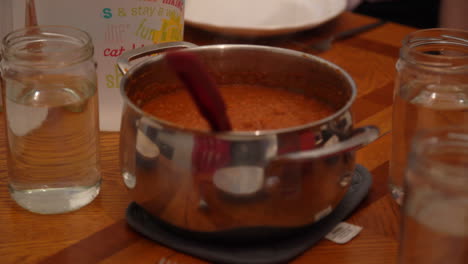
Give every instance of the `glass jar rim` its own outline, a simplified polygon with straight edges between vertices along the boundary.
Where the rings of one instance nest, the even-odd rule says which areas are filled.
[[[418,30],[409,34],[403,39],[400,51],[400,58],[406,62],[410,63],[417,66],[424,67],[429,70],[441,70],[468,71],[468,31],[446,28],[433,28],[429,29]]]
[[[94,48],[90,34],[85,31],[75,27],[58,25],[42,25],[40,26],[28,27],[15,30],[7,34],[2,41],[2,48],[1,52],[3,60],[26,67],[45,67],[49,68],[64,67],[85,61],[91,58],[94,54]]]

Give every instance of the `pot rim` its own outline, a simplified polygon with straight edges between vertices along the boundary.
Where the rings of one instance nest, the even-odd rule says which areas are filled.
[[[213,136],[235,138],[239,137],[243,139],[247,137],[269,136],[279,134],[285,134],[320,126],[329,122],[347,112],[356,99],[357,93],[356,83],[346,71],[337,65],[320,57],[306,53],[289,49],[261,45],[241,44],[217,44],[215,45],[207,45],[188,48],[188,50],[195,51],[209,50],[213,49],[218,50],[238,49],[253,50],[262,50],[292,56],[299,58],[306,58],[314,60],[331,68],[340,73],[350,85],[351,89],[351,94],[349,99],[344,106],[325,118],[298,126],[277,129],[248,131],[230,131],[220,132],[204,131],[180,127],[168,121],[156,117],[144,111],[133,103],[127,95],[125,91],[125,85],[131,75],[141,68],[153,63],[163,60],[165,55],[161,54],[152,58],[146,59],[132,66],[124,75],[120,83],[120,91],[123,102],[143,117],[145,117],[162,127],[197,135]]]

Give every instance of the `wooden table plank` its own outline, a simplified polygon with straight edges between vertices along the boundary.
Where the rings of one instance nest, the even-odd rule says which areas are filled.
[[[357,153],[357,162],[364,165],[373,173],[374,183],[368,196],[364,202],[347,221],[364,227],[362,233],[348,244],[339,245],[323,240],[292,262],[294,263],[365,263],[394,263],[397,251],[399,208],[391,199],[387,191],[388,171],[388,161],[391,143],[391,119],[393,84],[395,76],[395,66],[401,41],[403,37],[414,29],[391,23],[349,39],[334,43],[332,50],[318,54],[310,50],[308,45],[335,32],[375,22],[376,19],[346,12],[337,19],[319,28],[284,36],[264,39],[244,39],[221,36],[189,27],[186,31],[186,40],[199,44],[224,43],[249,43],[275,46],[310,52],[335,63],[350,73],[358,87],[358,97],[352,109],[356,122],[356,126],[377,125],[381,129],[382,137]],[[119,133],[101,133],[101,158],[103,181],[101,193],[91,204],[75,212],[67,214],[46,216],[29,213],[18,206],[10,199],[6,185],[6,146],[3,124],[0,124],[0,263],[160,263],[164,260],[177,261],[178,264],[201,263],[205,262],[156,244],[138,235],[127,226],[124,219],[125,210],[130,200],[120,174],[118,155]]]

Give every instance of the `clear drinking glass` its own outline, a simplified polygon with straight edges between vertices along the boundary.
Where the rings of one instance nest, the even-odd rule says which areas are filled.
[[[394,198],[400,203],[403,195],[402,186],[410,148],[410,142],[416,132],[422,129],[434,128],[468,123],[468,31],[445,29],[428,29],[414,32],[405,38],[396,67],[398,72],[396,80],[394,96],[392,153],[390,160],[390,189]]]
[[[399,260],[399,264],[468,264],[468,128],[465,124],[464,128],[448,128],[425,131],[419,134],[414,140],[405,182],[405,195],[403,209],[403,218]]]
[[[10,33],[3,39],[1,70],[5,114],[6,134],[8,141],[8,179],[11,197],[21,206],[33,212],[46,214],[61,213],[75,210],[89,203],[98,195],[101,181],[99,159],[99,130],[96,68],[93,59],[93,46],[90,36],[85,32],[75,28],[58,26],[41,26],[22,29]]]

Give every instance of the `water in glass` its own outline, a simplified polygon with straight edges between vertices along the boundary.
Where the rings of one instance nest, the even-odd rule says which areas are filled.
[[[8,126],[8,141],[11,153],[9,160],[10,166],[9,176],[10,182],[9,187],[13,198],[22,206],[33,211],[44,213],[52,213],[75,210],[89,203],[99,193],[100,177],[98,166],[98,154],[96,146],[99,142],[96,131],[97,125],[97,105],[96,86],[83,79],[62,75],[57,76],[46,76],[47,80],[41,80],[40,86],[28,90],[16,96],[9,94],[6,98],[6,109]],[[14,90],[15,83],[6,83]],[[29,81],[21,80],[23,84]]]

